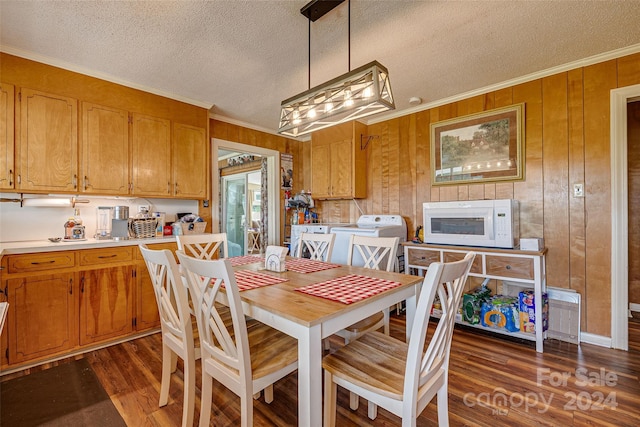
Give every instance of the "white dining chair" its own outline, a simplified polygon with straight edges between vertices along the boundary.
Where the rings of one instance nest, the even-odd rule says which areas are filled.
[[[209,425],[211,415],[212,393],[212,380],[216,380],[240,397],[241,426],[253,426],[253,396],[265,389],[265,402],[270,403],[273,399],[272,393],[267,393],[266,389],[274,383],[297,369],[297,340],[275,329],[254,320],[250,325],[246,322],[241,303],[240,292],[238,288],[230,261],[226,259],[212,261],[196,259],[178,251],[177,254],[188,282],[191,296],[197,298],[193,301],[196,312],[202,356],[202,388],[200,422],[200,427],[205,427]],[[232,323],[224,322],[216,300],[225,299]]]
[[[338,385],[368,400],[370,404],[368,414],[369,419],[375,419],[378,405],[401,418],[403,427],[415,426],[417,417],[437,394],[438,422],[440,426],[448,426],[448,376],[449,356],[456,315],[467,277],[475,256],[475,252],[468,252],[463,260],[447,263],[433,262],[428,269],[417,304],[415,316],[411,329],[408,343],[378,332],[371,332],[323,358],[324,377],[324,421],[325,427],[335,427],[337,389]],[[442,315],[426,350],[424,350],[431,308],[437,291],[442,307]]]
[[[161,322],[162,346],[162,372],[159,405],[161,407],[167,405],[171,374],[177,370],[177,356],[183,360],[184,369],[183,376],[184,389],[182,427],[189,427],[193,425],[196,386],[195,382],[196,360],[200,358],[200,348],[196,346],[197,338],[197,332],[194,339],[194,326],[188,302],[188,294],[181,278],[176,260],[170,250],[151,250],[143,243],[139,247],[147,267],[153,286]]]
[[[295,256],[299,258],[303,257],[305,250],[308,252],[309,256],[308,258],[312,260],[324,261],[329,262],[331,258],[333,247],[335,241],[336,235],[332,233],[320,234],[302,232],[300,236]]]
[[[358,254],[364,262],[364,268],[388,271],[394,271],[395,267],[397,249],[399,244],[399,237],[380,237],[351,235],[350,240],[348,254],[348,265],[352,265],[354,260],[354,255]],[[389,308],[385,308],[383,311],[370,316],[347,327],[335,333],[344,339],[345,344],[357,339],[368,332],[376,331],[382,328],[385,335],[389,335],[389,324],[390,312]],[[354,393],[350,393],[350,408],[356,410],[359,405],[359,397]]]
[[[206,233],[204,234],[182,235],[176,236],[178,246],[178,250],[183,251],[186,255],[201,259],[205,259],[209,260],[229,257],[227,233]]]

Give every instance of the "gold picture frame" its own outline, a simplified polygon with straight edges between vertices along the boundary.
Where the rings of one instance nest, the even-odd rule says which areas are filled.
[[[525,103],[514,105],[434,123],[430,125],[431,143],[431,185],[453,185],[499,181],[512,181],[524,179],[524,118]]]

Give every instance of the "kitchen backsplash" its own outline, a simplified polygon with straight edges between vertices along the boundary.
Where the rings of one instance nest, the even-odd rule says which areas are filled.
[[[64,224],[68,218],[74,215],[74,207],[20,207],[20,203],[10,202],[2,202],[0,206],[0,243],[5,242],[33,240],[43,240],[49,237],[62,237],[64,233]],[[92,238],[96,232],[97,206],[129,206],[130,217],[134,217],[138,212],[139,206],[150,206],[150,212],[166,212],[165,221],[170,222],[175,221],[177,213],[198,213],[198,201],[190,200],[162,199],[134,198],[121,199],[79,196],[78,199],[89,200],[89,203],[77,203],[75,208],[78,208],[85,227],[85,234],[88,238]],[[13,199],[21,197],[16,193],[1,193],[0,198]],[[28,197],[37,197],[30,194]],[[49,197],[45,195],[41,197]]]

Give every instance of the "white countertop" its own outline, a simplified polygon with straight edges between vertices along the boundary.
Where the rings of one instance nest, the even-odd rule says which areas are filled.
[[[176,236],[166,236],[162,237],[140,239],[118,240],[97,240],[92,238],[82,241],[62,241],[54,243],[45,238],[40,240],[4,242],[0,242],[0,256],[12,254],[19,254],[58,251],[84,249],[112,247],[127,246],[137,245],[141,243],[146,243],[150,244],[168,242],[176,242]]]

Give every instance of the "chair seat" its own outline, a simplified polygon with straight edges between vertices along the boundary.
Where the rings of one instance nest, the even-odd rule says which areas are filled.
[[[281,332],[273,328],[254,320],[252,323],[247,323],[248,338],[251,356],[252,375],[254,380],[261,378],[274,372],[294,364],[297,366],[298,350],[296,339]]]
[[[370,330],[379,324],[378,329],[384,326],[384,316],[383,312],[379,312],[366,318],[349,326],[344,328],[344,330],[352,334],[360,335]]]
[[[378,393],[393,399],[402,400],[408,345],[404,342],[379,332],[375,331],[363,335],[358,339],[323,358],[323,368],[337,378],[345,379],[363,389],[374,390]]]

